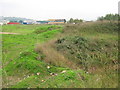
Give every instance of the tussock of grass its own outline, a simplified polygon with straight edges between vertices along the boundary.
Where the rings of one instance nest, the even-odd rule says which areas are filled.
[[[51,47],[51,46],[54,41],[49,41],[51,42],[48,42],[44,44],[40,44],[36,45],[35,51],[39,53],[41,55],[42,54],[41,58],[39,58],[50,64],[57,66],[67,67],[76,68],[76,65],[71,61],[70,61],[61,54],[59,53],[55,50],[53,50],[55,49]]]

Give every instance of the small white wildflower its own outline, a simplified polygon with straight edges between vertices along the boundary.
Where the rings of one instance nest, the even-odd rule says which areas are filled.
[[[53,75],[53,73],[50,73],[50,75]]]
[[[50,67],[51,66],[47,66],[48,70]]]
[[[40,80],[43,82],[44,82],[44,80]]]
[[[37,75],[40,75],[40,72],[38,72]]]

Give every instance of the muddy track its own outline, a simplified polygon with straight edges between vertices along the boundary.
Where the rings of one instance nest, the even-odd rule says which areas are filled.
[[[20,33],[16,33],[6,32],[0,32],[0,34],[18,34]]]

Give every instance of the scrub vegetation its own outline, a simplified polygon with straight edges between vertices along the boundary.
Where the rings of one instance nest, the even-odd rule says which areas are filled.
[[[17,35],[2,35],[2,49],[3,67],[2,71],[3,81],[3,87],[12,88],[114,88],[118,87],[118,23],[114,21],[115,22],[99,21],[94,22],[84,22],[76,24],[54,25],[3,25],[3,32],[7,32],[20,33]]]

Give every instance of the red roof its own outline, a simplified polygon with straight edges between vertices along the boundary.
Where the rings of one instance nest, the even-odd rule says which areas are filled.
[[[9,24],[21,24],[17,22],[8,22],[10,23],[6,23]]]

